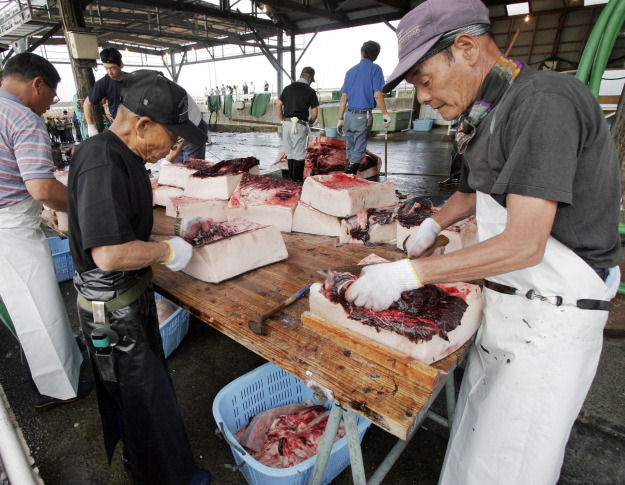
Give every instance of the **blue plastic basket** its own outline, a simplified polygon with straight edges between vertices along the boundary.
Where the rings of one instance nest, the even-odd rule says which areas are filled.
[[[182,308],[178,308],[166,321],[159,325],[159,329],[161,336],[165,358],[169,357],[174,350],[178,347],[184,337],[188,333],[189,325],[189,313]],[[165,299],[162,295],[155,293],[155,299]]]
[[[233,435],[254,416],[268,409],[284,405],[303,402],[307,400],[313,401],[313,391],[305,385],[303,381],[291,375],[272,363],[268,363],[240,377],[220,390],[213,402],[213,415],[217,425],[230,443],[238,443]],[[307,485],[317,458],[316,455],[303,462],[288,468],[274,468],[263,465],[247,453],[242,453],[231,446],[232,455],[249,485]],[[350,463],[346,436],[334,443],[323,478],[323,484],[327,484],[346,468]],[[358,430],[361,442],[371,422],[358,415]]]
[[[67,281],[67,280],[72,279],[74,271],[74,267],[72,258],[69,247],[69,239],[62,239],[58,237],[49,237],[48,241],[51,251],[55,269],[57,280],[59,282]]]
[[[427,118],[423,119],[419,119],[413,120],[413,130],[416,131],[420,131],[427,132],[431,131],[431,130],[433,126],[434,120],[433,118]]]

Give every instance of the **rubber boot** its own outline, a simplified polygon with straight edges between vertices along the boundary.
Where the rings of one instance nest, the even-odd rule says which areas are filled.
[[[348,174],[356,174],[358,170],[359,164],[357,163],[352,163],[348,161],[346,163],[345,169],[345,173]]]
[[[303,182],[303,174],[305,166],[305,160],[293,160],[292,180],[298,182]]]
[[[293,179],[293,171],[294,159],[289,159],[287,160],[288,164],[288,175],[286,178],[286,179],[291,180]]]

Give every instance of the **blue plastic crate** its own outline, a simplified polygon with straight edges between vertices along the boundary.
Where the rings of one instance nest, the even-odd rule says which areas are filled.
[[[434,120],[433,118],[426,118],[424,119],[419,119],[413,120],[413,130],[415,131],[430,132],[433,126]]]
[[[230,442],[237,443],[233,435],[254,416],[268,409],[284,405],[303,402],[309,400],[314,402],[312,390],[305,385],[303,381],[291,375],[272,363],[268,363],[240,377],[220,390],[213,402],[213,415],[219,429],[223,431]],[[316,455],[303,462],[288,468],[274,468],[263,465],[247,453],[242,453],[231,446],[232,455],[249,485],[306,485],[312,473],[317,457]],[[323,478],[323,484],[327,484],[346,468],[350,463],[347,438],[344,437],[334,443]],[[361,442],[371,422],[358,415],[358,430]]]
[[[166,359],[178,347],[184,337],[188,333],[189,325],[189,313],[182,308],[178,308],[166,321],[159,325],[159,330],[161,335],[164,353]],[[162,295],[155,293],[155,299],[165,299]]]
[[[48,241],[51,251],[56,273],[57,281],[60,282],[66,281],[73,278],[74,269],[73,260],[70,252],[68,239],[62,239],[59,237],[49,237]]]

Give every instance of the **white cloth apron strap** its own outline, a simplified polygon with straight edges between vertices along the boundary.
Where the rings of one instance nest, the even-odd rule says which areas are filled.
[[[14,325],[34,381],[40,393],[60,399],[75,398],[82,356],[75,341],[56,277],[48,242],[40,227],[41,203],[29,198],[21,202],[0,210],[0,266],[2,270],[0,281],[0,293]]]
[[[570,430],[578,414],[595,374],[602,346],[602,330],[608,315],[607,311],[583,310],[571,305],[556,306],[546,301],[527,299],[521,296],[503,294],[484,288],[484,310],[482,323],[473,346],[461,388],[447,452],[439,483],[443,485],[492,485],[504,483],[511,485],[551,485],[557,482]],[[550,237],[542,262],[535,266],[487,279],[520,289],[530,289],[577,299],[609,299],[607,287],[590,267],[569,249]],[[479,240],[483,241],[502,232],[507,224],[507,211],[486,194],[478,193],[476,211]]]

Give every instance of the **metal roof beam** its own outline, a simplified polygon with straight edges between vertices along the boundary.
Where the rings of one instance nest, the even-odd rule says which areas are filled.
[[[236,12],[222,10],[219,8],[206,4],[202,5],[195,3],[189,3],[180,1],[160,0],[115,0],[115,4],[124,4],[131,9],[137,6],[148,6],[171,11],[179,11],[191,13],[195,13],[221,19],[230,20],[242,24],[248,23],[262,28],[273,29],[275,30],[276,24],[270,20],[261,19],[253,16]],[[107,0],[100,0],[103,5],[112,4]]]
[[[281,10],[291,10],[309,14],[309,15],[341,22],[346,22],[349,20],[346,14],[342,13],[335,13],[313,7],[307,6],[297,2],[288,0],[262,0],[262,3],[270,6],[278,11]]]

